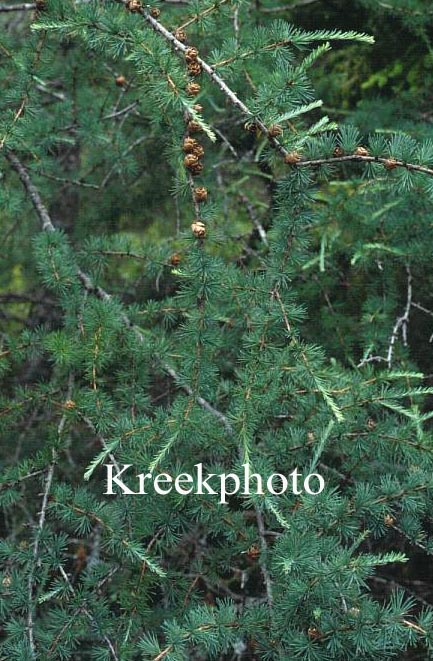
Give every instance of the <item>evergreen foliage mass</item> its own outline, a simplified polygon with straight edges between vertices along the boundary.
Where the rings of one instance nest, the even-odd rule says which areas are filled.
[[[0,582],[1,658],[19,661],[66,659],[179,661],[183,659],[264,660],[428,659],[433,654],[433,591],[419,586],[432,569],[433,455],[431,377],[433,146],[429,87],[431,9],[421,0],[286,3],[243,0],[165,1],[148,6],[136,0],[45,0],[14,4],[13,0],[0,6],[0,219],[2,231],[0,294],[1,563]],[[233,495],[226,506],[210,495],[105,496],[105,464],[132,465],[135,473],[193,473],[199,461],[209,473],[242,473],[245,462],[260,475],[319,472],[327,484],[322,494]],[[386,66],[369,54],[394,50]],[[391,43],[396,29],[408,40]],[[354,83],[346,84],[358,59]]]

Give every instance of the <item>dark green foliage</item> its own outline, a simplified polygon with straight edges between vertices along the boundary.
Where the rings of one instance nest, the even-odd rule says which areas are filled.
[[[160,660],[200,659],[327,660],[430,658],[433,650],[433,609],[412,574],[419,553],[426,572],[431,571],[433,490],[430,334],[431,302],[431,208],[433,201],[433,135],[425,104],[430,93],[418,67],[408,89],[388,82],[401,75],[399,52],[386,69],[374,68],[367,49],[388,44],[396,20],[430,62],[430,13],[420,13],[421,1],[355,2],[336,25],[334,11],[318,2],[289,12],[277,2],[159,2],[160,18],[127,10],[122,2],[46,0],[44,8],[1,13],[0,74],[1,215],[3,243],[1,254],[0,442],[2,527],[0,588],[1,658],[23,661],[37,659]],[[104,463],[133,466],[124,483],[136,490],[136,473],[194,474],[199,461],[208,473],[242,475],[245,462],[260,475],[320,472],[327,484],[322,494],[236,495],[223,504],[213,495],[106,495]],[[203,61],[198,96],[187,94],[189,77],[182,45],[169,35],[182,25]],[[184,165],[183,143],[192,119],[204,151],[204,171],[194,178]],[[353,56],[360,58],[359,93],[335,93],[337,76],[349,76]],[[209,196],[203,205],[192,198],[193,186],[206,186]],[[205,238],[191,231],[192,222],[205,224]],[[395,92],[409,101],[398,113]],[[407,61],[416,69],[410,44]]]

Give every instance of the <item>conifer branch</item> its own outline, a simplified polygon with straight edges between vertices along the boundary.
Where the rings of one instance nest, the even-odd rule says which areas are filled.
[[[36,188],[32,183],[27,171],[15,155],[7,152],[8,158],[13,168],[17,171],[39,217],[43,228],[47,231],[55,231],[54,226]],[[234,430],[227,417],[213,406],[205,398],[195,394],[193,390],[189,385],[182,382],[178,374],[171,366],[164,364],[164,369],[179,387],[183,389],[189,396],[194,398],[197,404],[218,420],[225,428],[229,435],[234,435]],[[94,294],[102,300],[110,300],[111,296],[101,288],[94,285],[88,275],[78,268],[78,276],[85,290]],[[261,564],[269,606],[272,606],[272,583],[265,559],[262,559]],[[263,518],[259,508],[255,506],[259,534],[261,541],[262,551],[266,552],[267,546]],[[122,318],[127,327],[133,330],[141,342],[145,340],[138,328],[134,326],[127,315],[123,313]],[[90,419],[85,422],[93,427]]]
[[[197,59],[203,70],[225,95],[235,107],[239,109],[246,117],[253,118],[256,125],[267,137],[271,146],[283,157],[289,157],[289,152],[278,139],[270,134],[269,129],[260,117],[254,116],[252,112],[238,96],[215,71],[216,70],[198,55]],[[407,168],[407,170],[433,176],[433,169],[421,165],[408,163],[401,160],[381,157],[353,155],[308,160],[291,163],[292,167],[307,166],[314,167],[327,164],[350,162],[380,163],[389,169],[399,167]],[[176,51],[186,53],[187,47],[181,42],[156,19],[151,16],[145,9],[141,8],[138,11],[151,27],[168,41]],[[127,7],[128,0],[116,0],[114,1]]]
[[[18,175],[40,220],[43,231],[53,232],[56,231],[47,209],[43,203],[38,191],[34,185],[26,169],[13,151],[7,149],[5,153],[6,158]]]
[[[220,0],[212,5],[201,12],[198,13],[177,28],[180,30],[183,30],[195,22],[206,16],[210,13],[217,9],[229,0]]]
[[[201,65],[202,69],[219,88],[236,108],[237,107],[245,116],[252,118],[253,114],[237,95],[215,71],[213,67],[200,57],[197,57],[197,62]],[[186,52],[187,47],[181,42],[157,20],[150,15],[144,8],[137,10],[141,15],[153,29],[156,32],[163,36],[173,47],[175,51]],[[254,122],[268,138],[270,143],[283,157],[289,153],[277,139],[269,134],[268,128],[260,118],[254,116]],[[128,0],[115,0],[115,2],[124,5],[127,9]]]
[[[32,182],[27,170],[13,151],[7,149],[6,156],[12,167],[17,173],[25,189],[40,220],[43,231],[55,232],[56,230],[52,222],[49,214],[43,202],[37,189]],[[77,268],[77,275],[84,289],[101,300],[105,301],[109,301],[113,298],[104,289],[94,284],[88,274]],[[227,417],[221,412],[214,407],[206,400],[200,396],[195,396],[197,403],[204,409],[221,422],[229,433],[233,433],[233,429]],[[163,366],[164,371],[174,380],[176,384],[190,396],[194,395],[192,388],[187,384],[183,383],[176,371],[170,366],[164,363]],[[134,325],[126,314],[122,314],[122,320],[126,327],[132,329],[138,339],[143,343],[144,337],[140,330]]]
[[[57,452],[53,447],[52,452],[52,460],[48,468],[43,497],[37,528],[33,545],[33,550],[28,579],[28,598],[29,602],[27,616],[27,624],[29,644],[32,656],[35,660],[37,658],[35,641],[34,636],[34,609],[35,609],[33,597],[34,591],[34,581],[36,568],[39,564],[39,549],[45,523],[48,502],[54,474],[55,466],[57,462]],[[63,432],[66,421],[66,412],[62,416],[57,429],[57,437],[60,438]],[[73,378],[70,374],[68,390],[66,400],[70,399],[72,388]]]
[[[376,163],[381,164],[388,169],[394,169],[399,167],[404,168],[410,171],[417,172],[431,176],[433,176],[433,169],[417,164],[408,163],[408,162],[396,159],[376,156],[363,156],[356,154],[342,156],[316,159],[306,160],[301,160],[296,163],[291,163],[292,167],[318,167],[324,165],[331,165],[337,163],[353,162]]]
[[[86,606],[81,606],[77,609],[77,613],[81,610],[86,616],[89,621],[99,630],[100,628],[98,622]],[[113,644],[108,636],[104,633],[102,633],[102,638],[106,643],[109,650],[112,656],[115,661],[119,661],[119,657],[118,657]],[[67,584],[72,594],[75,596],[76,592],[66,572],[63,567],[59,564],[59,569],[61,574],[63,578]],[[52,645],[50,649],[50,653],[54,651],[54,646]]]

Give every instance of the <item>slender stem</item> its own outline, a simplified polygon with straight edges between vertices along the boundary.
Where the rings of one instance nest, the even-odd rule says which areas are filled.
[[[266,590],[268,605],[272,610],[273,602],[272,583],[270,574],[267,568],[266,562],[264,557],[261,557],[260,564],[262,573],[264,580]],[[261,546],[262,554],[266,554],[268,549],[267,544],[265,527],[262,512],[257,506],[255,509],[256,513],[256,517],[257,523]]]
[[[36,9],[36,3],[19,3],[21,4],[12,5],[0,6],[0,13],[7,12],[21,11],[32,10]]]
[[[323,165],[338,163],[351,162],[377,163],[386,166],[390,164],[390,158],[370,156],[362,156],[354,154],[344,156],[306,160],[302,160],[295,164],[295,167],[306,167],[304,166],[317,167]],[[412,171],[433,176],[433,169],[417,164],[413,164],[397,159],[392,159],[392,167],[402,167]]]
[[[226,0],[221,0],[218,2],[216,2],[211,6],[199,13],[195,15],[180,26],[179,26],[178,30],[186,28],[201,18],[202,18],[217,9],[228,1]]]
[[[102,638],[106,643],[112,656],[115,661],[120,661],[114,648],[113,644],[106,634],[102,633]],[[80,609],[86,616],[91,623],[99,629],[100,629],[98,622],[88,609],[85,606]],[[60,564],[59,569],[61,574],[68,586],[71,592],[75,595],[75,590],[70,580],[63,567]],[[54,652],[53,645],[50,650]]]
[[[38,191],[31,180],[27,171],[13,151],[7,150],[5,154],[6,158],[10,163],[12,167],[17,173],[24,187],[24,188],[32,203],[40,220],[43,231],[55,232],[55,228],[52,222],[47,209],[43,203]]]
[[[57,460],[57,452],[53,447],[52,454],[52,460],[49,465],[44,490],[42,504],[39,516],[33,547],[32,557],[28,579],[28,595],[29,603],[27,617],[27,624],[29,644],[33,659],[37,659],[37,654],[34,633],[34,615],[35,611],[34,592],[35,570],[40,565],[39,552],[41,539],[45,523],[49,497],[51,489],[55,467]],[[66,421],[66,414],[63,414],[59,423],[57,430],[57,435],[59,439],[63,432]],[[71,374],[69,379],[68,392],[65,400],[70,399],[72,389],[73,379]]]

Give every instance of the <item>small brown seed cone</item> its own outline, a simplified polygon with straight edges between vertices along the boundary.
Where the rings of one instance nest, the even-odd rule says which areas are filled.
[[[199,143],[197,143],[194,148],[192,153],[199,158],[201,158],[203,157],[205,152],[203,146]]]
[[[185,43],[187,40],[187,36],[186,32],[182,29],[177,29],[174,33],[175,38],[182,43]]]
[[[190,153],[185,156],[184,160],[184,164],[188,169],[192,169],[198,166],[199,164],[199,158],[195,155],[191,153]]]
[[[200,132],[202,131],[202,129],[199,123],[194,120],[190,120],[188,123],[187,127],[189,132],[191,133]]]
[[[186,153],[193,153],[195,148],[199,145],[198,141],[193,138],[189,137],[186,137],[183,143],[183,151]]]
[[[199,52],[197,48],[195,47],[190,47],[186,49],[185,54],[185,58],[188,63],[195,61],[197,59]]]
[[[288,153],[285,157],[285,163],[291,165],[295,165],[301,161],[301,157],[299,153],[295,151]]]
[[[191,82],[186,85],[186,93],[187,95],[192,97],[198,95],[201,89],[201,87],[199,83],[195,82]]]
[[[180,264],[181,260],[181,255],[178,253],[174,253],[170,258],[170,264],[173,266],[177,266]]]
[[[283,128],[278,124],[274,124],[268,127],[268,134],[270,138],[275,138],[282,135],[283,133]]]
[[[198,187],[194,189],[194,200],[199,203],[204,202],[206,202],[208,197],[208,192],[206,188],[204,187]]]
[[[388,170],[392,170],[398,167],[398,165],[397,160],[393,158],[388,158],[390,159],[385,159],[385,161],[383,163],[384,167]]]
[[[205,238],[206,234],[206,227],[202,221],[196,220],[191,225],[191,229],[193,233],[196,238],[201,239]]]
[[[358,146],[354,153],[354,154],[358,156],[369,156],[369,150],[362,146]]]
[[[199,62],[195,61],[188,63],[188,71],[191,76],[199,76],[202,72],[202,68]]]
[[[128,0],[125,5],[125,6],[131,13],[135,13],[139,12],[142,8],[141,2],[138,0]]]
[[[190,168],[190,171],[193,176],[197,176],[201,174],[204,168],[203,163],[202,163],[199,161],[198,163]]]

